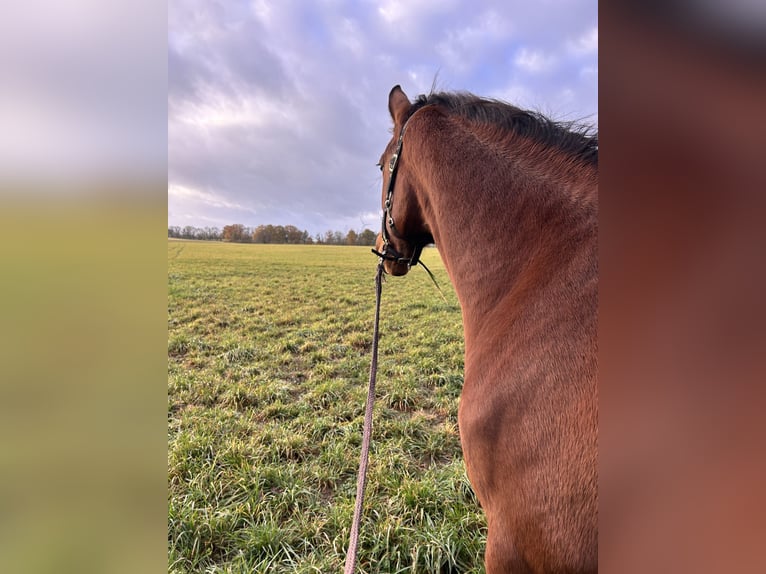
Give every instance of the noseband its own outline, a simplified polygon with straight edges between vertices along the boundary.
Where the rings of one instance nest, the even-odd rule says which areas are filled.
[[[403,138],[409,119],[403,127],[397,142],[396,148],[389,162],[388,168],[389,172],[389,180],[381,225],[381,235],[383,239],[383,246],[380,252],[372,248],[372,252],[384,260],[388,260],[398,264],[404,264],[409,268],[418,264],[421,253],[424,246],[420,244],[414,244],[411,256],[407,258],[392,246],[390,239],[392,235],[406,243],[413,244],[403,236],[396,228],[392,212],[392,199],[399,159],[401,154],[403,143]]]

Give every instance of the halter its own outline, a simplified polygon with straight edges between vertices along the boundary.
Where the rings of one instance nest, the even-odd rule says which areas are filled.
[[[403,126],[394,152],[388,164],[389,180],[381,224],[381,235],[383,239],[383,246],[381,252],[372,248],[372,252],[384,260],[388,260],[400,264],[405,264],[409,268],[420,263],[419,259],[424,245],[414,244],[411,257],[405,257],[392,246],[390,239],[392,235],[406,243],[412,244],[397,230],[392,213],[392,201],[398,164],[403,145],[403,137],[408,124],[409,120]]]

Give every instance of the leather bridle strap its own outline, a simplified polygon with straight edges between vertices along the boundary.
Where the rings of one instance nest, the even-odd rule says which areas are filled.
[[[432,272],[420,259],[424,245],[420,243],[415,243],[410,257],[405,257],[391,245],[388,229],[390,227],[391,233],[399,239],[412,244],[397,231],[392,213],[392,201],[398,164],[403,145],[403,138],[408,125],[415,113],[405,123],[400,133],[394,153],[389,162],[389,179],[381,224],[381,236],[384,240],[381,252],[373,248],[371,251],[380,258],[380,262],[387,260],[410,267],[420,264],[426,271],[442,297],[446,301],[445,297]]]
[[[381,235],[383,239],[383,246],[380,252],[373,248],[372,252],[381,258],[411,267],[418,264],[423,245],[415,244],[410,257],[406,257],[393,247],[390,240],[391,234],[404,242],[408,242],[397,229],[392,213],[393,195],[398,165],[403,145],[403,138],[411,117],[403,126],[398,139],[395,150],[388,163],[389,179],[381,224]]]

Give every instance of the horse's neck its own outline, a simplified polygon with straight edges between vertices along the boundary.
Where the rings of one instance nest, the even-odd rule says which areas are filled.
[[[572,260],[578,258],[583,266],[597,254],[595,176],[584,172],[573,175],[580,180],[564,184],[544,168],[529,171],[522,162],[505,162],[499,157],[489,160],[477,156],[465,158],[465,149],[448,151],[433,158],[433,164],[425,167],[422,191],[427,194],[428,223],[462,305],[466,334],[480,330],[483,324],[514,291],[519,300],[533,298],[542,286],[565,267],[572,271]]]

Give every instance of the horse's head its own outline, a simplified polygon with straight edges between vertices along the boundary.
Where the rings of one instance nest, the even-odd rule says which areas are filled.
[[[405,275],[412,265],[417,264],[423,247],[433,241],[422,216],[421,205],[415,190],[412,166],[415,159],[411,151],[404,151],[405,133],[412,105],[404,92],[397,84],[389,93],[389,111],[394,122],[393,135],[378,163],[383,174],[382,200],[383,214],[381,230],[376,239],[376,249],[383,257],[386,272],[396,276]]]

